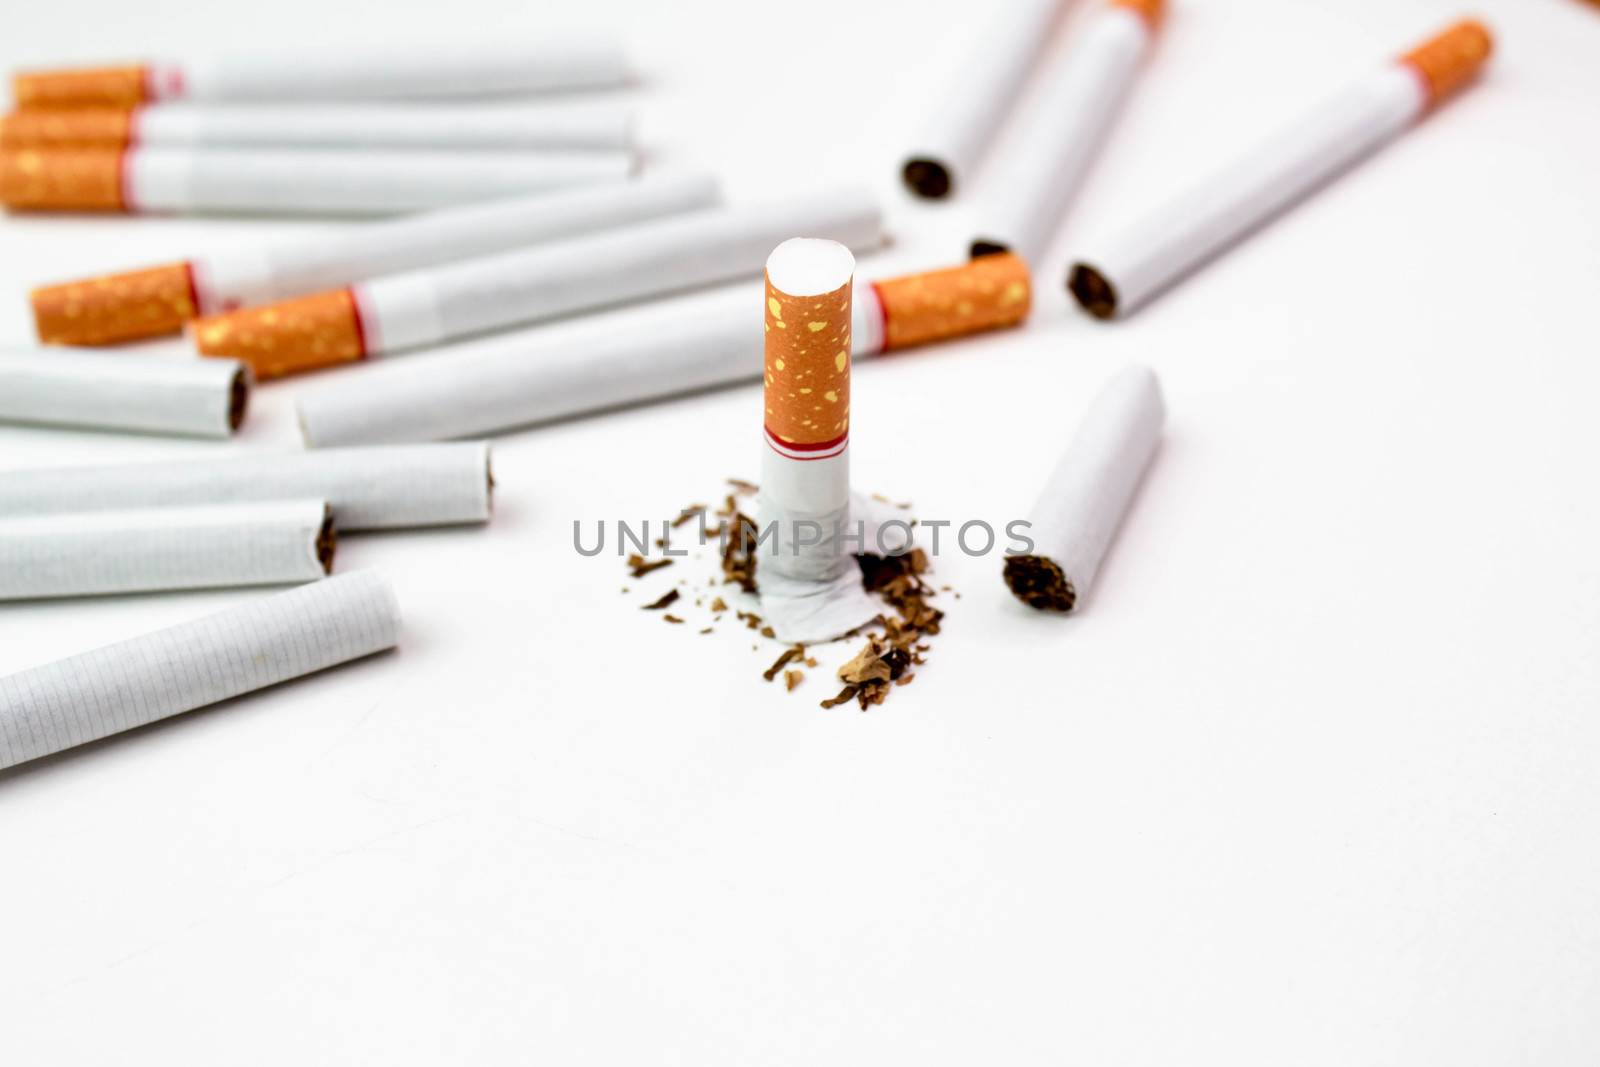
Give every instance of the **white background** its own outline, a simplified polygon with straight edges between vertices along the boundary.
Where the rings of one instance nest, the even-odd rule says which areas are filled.
[[[816,707],[831,688],[821,670],[787,696],[758,675],[777,650],[725,625],[708,637],[636,609],[670,581],[626,582],[616,558],[580,559],[570,548],[573,519],[663,516],[759,469],[759,398],[752,388],[508,436],[497,442],[498,513],[489,528],[350,537],[337,567],[378,566],[396,582],[408,620],[401,650],[0,775],[0,1055],[8,1064],[393,1062],[1587,1065],[1600,1059],[1600,503],[1596,496],[1600,199],[1600,9],[1576,0],[1481,0],[1501,44],[1488,81],[1232,254],[1123,324],[1098,324],[1070,309],[1058,281],[1070,248],[1460,13],[1436,0],[1179,0],[1159,49],[1040,277],[1038,311],[1026,330],[861,366],[854,381],[855,484],[915,501],[922,516],[1005,521],[1025,510],[1096,386],[1130,360],[1157,368],[1171,407],[1170,434],[1088,605],[1074,618],[1033,615],[1004,592],[996,559],[940,558],[949,623],[916,683],[869,713]],[[425,3],[83,3],[19,7],[0,46],[6,66],[267,45],[532,34],[560,19],[626,27],[648,72],[643,129],[662,159],[715,167],[736,199],[864,179],[885,195],[898,244],[884,265],[955,262],[982,214],[982,194],[948,206],[912,206],[895,187],[896,158],[946,82],[958,81],[985,5],[963,0],[746,2]],[[0,342],[27,342],[26,286],[312,230],[313,224],[16,218],[0,221]],[[261,595],[239,591],[0,607],[0,671],[19,669]],[[292,383],[263,388],[240,440],[227,446],[11,428],[0,430],[0,465],[21,466],[293,446]]]

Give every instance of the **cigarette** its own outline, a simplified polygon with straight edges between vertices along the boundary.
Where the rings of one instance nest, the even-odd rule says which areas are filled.
[[[775,530],[770,551],[762,556],[761,570],[780,579],[826,582],[837,578],[851,562],[831,541],[831,531],[844,525],[849,511],[849,445],[851,338],[854,257],[841,243],[811,238],[791,238],[774,249],[766,263],[764,383],[764,448],[759,509],[761,527]],[[820,536],[808,545],[800,523],[816,523]]]
[[[453,45],[436,43],[423,47],[361,51],[346,48],[282,53],[258,52],[196,60],[20,72],[12,78],[13,101],[18,108],[106,106],[125,107],[160,101],[346,101],[474,97],[616,87],[628,82],[629,64],[619,41],[604,36],[553,38],[517,45]]]
[[[1079,257],[1068,273],[1067,286],[1084,310],[1106,320],[1127,314],[1336,175],[1396,137],[1473,78],[1491,54],[1490,32],[1478,22],[1464,20],[1349,87],[1297,123],[1218,171],[1130,229]]]
[[[1032,513],[1028,534],[1034,542],[1032,553],[1008,556],[1003,567],[1006,584],[1022,602],[1042,610],[1065,612],[1073,610],[1092,587],[1111,542],[1123,520],[1140,481],[1159,444],[1166,412],[1157,379],[1147,367],[1133,366],[1118,374],[1097,396],[1065,455],[1048,479],[1046,487]]]
[[[18,110],[0,118],[0,148],[121,148],[133,144],[165,148],[272,147],[355,149],[556,150],[634,150],[632,114],[628,109],[610,104],[460,105],[377,104],[373,105],[233,105],[175,103],[142,105],[132,108],[92,107]]]
[[[273,453],[245,452],[214,459],[0,471],[0,515],[13,516],[277,500],[321,499],[327,501],[341,532],[481,523],[489,521],[492,483],[487,443],[469,442]]]
[[[389,583],[373,571],[359,571],[268,596],[192,621],[0,678],[0,768],[8,767],[395,647],[400,621],[397,601]]]
[[[1097,0],[1099,7],[1087,19],[1076,42],[1047,66],[1039,90],[1012,130],[986,179],[998,193],[986,207],[985,228],[971,247],[974,255],[1009,249],[1035,265],[1047,249],[1153,43],[1165,0]]]
[[[219,438],[229,437],[241,424],[247,408],[252,379],[244,363],[182,359],[178,360],[134,355],[57,350],[46,352],[0,352],[0,421]]]
[[[336,542],[331,509],[321,500],[292,500],[30,516],[0,519],[0,600],[121,594],[147,591],[299,583],[318,580],[330,572]]]
[[[631,152],[573,151],[469,153],[407,150],[378,152],[301,149],[201,149],[133,146],[126,148],[0,149],[0,204],[12,211],[376,216],[397,214],[541,190],[625,180],[635,169]]]
[[[750,309],[762,299],[754,288],[739,287],[665,301],[624,312],[495,336],[377,366],[357,377],[308,391],[298,399],[297,410],[304,440],[312,447],[466,438],[758,380],[762,342],[753,331]],[[851,335],[853,360],[1021,323],[1030,310],[1028,267],[1014,255],[983,256],[955,268],[854,284]]]
[[[713,284],[759,271],[766,252],[786,233],[811,232],[860,248],[872,248],[883,239],[881,211],[865,192],[846,191],[779,202],[697,212],[554,243],[371,279],[347,288],[197,321],[190,328],[201,354],[245,359],[262,380],[437,343],[468,335]]]
[[[722,201],[715,181],[707,175],[664,172],[627,182],[539,193],[439,209],[417,215],[347,227],[335,233],[283,244],[240,248],[160,266],[37,288],[30,294],[37,332],[41,341],[58,344],[101,345],[175,333],[194,318],[282,300],[379,276],[715,206]]]
[[[1045,45],[1060,11],[1066,6],[1063,0],[1014,0],[1010,3],[990,5],[981,12],[986,31],[981,46],[950,79],[951,91],[943,97],[931,123],[921,132],[903,166],[902,178],[912,193],[929,198],[943,198],[965,183],[1012,106]]]

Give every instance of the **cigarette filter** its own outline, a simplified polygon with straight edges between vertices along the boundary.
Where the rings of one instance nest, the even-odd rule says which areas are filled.
[[[659,302],[616,315],[604,315],[482,339],[380,365],[354,379],[336,381],[301,396],[297,410],[305,440],[310,447],[464,438],[758,379],[761,343],[751,329],[750,309],[761,298],[742,287]],[[949,269],[854,284],[851,337],[853,360],[1021,322],[1029,308],[1028,268],[1013,255],[992,255]]]
[[[489,520],[491,485],[488,444],[480,442],[275,453],[243,452],[216,459],[0,471],[0,515],[13,516],[257,501],[326,499],[341,531],[481,523]]]
[[[186,148],[251,147],[496,150],[633,150],[632,115],[627,109],[612,104],[366,105],[234,105],[174,103],[141,105],[133,108],[103,107],[25,109],[0,117],[0,148],[48,148],[123,147],[130,144]]]
[[[1030,520],[1034,549],[1031,554],[1008,556],[1004,566],[1005,583],[1020,600],[1038,609],[1063,612],[1073,610],[1090,589],[1136,489],[1159,444],[1166,412],[1157,380],[1148,368],[1134,365],[1120,373],[1098,394],[1070,447],[1050,477]]]
[[[721,202],[716,181],[702,174],[664,173],[632,181],[537,193],[445,208],[412,216],[349,227],[338,233],[260,248],[241,248],[178,263],[38,288],[30,295],[38,334],[47,343],[97,345],[175,333],[190,319],[307,294],[368,278],[708,207]]]
[[[127,148],[23,148],[0,150],[0,204],[13,211],[381,216],[546,189],[625,180],[635,165],[629,152],[547,152],[345,151],[302,149],[201,149],[132,146]]]
[[[793,238],[779,245],[767,259],[764,376],[764,440],[760,503],[761,527],[775,530],[770,550],[758,564],[764,572],[803,581],[825,581],[837,577],[851,562],[831,540],[832,531],[847,520],[849,504],[849,422],[853,257],[842,244],[810,238]],[[801,523],[815,523],[817,536],[813,541]]]
[[[225,438],[239,428],[247,408],[251,379],[244,363],[181,359],[54,350],[46,352],[0,352],[0,421]]]
[[[342,101],[473,97],[621,86],[628,80],[628,64],[620,43],[612,38],[586,35],[507,44],[452,45],[435,42],[423,47],[363,51],[346,48],[281,53],[257,52],[178,62],[157,62],[90,68],[20,72],[13,77],[13,99],[18,108],[105,106],[125,107],[157,101]]]
[[[198,321],[191,327],[200,353],[246,359],[260,378],[270,378],[389,352],[421,347],[498,328],[661,295],[730,279],[759,270],[767,250],[786,233],[815,232],[859,248],[872,247],[882,241],[881,212],[865,192],[837,192],[778,203],[703,211],[553,243],[373,279],[339,290]]]
[[[388,582],[372,571],[360,571],[260,598],[193,621],[0,678],[0,769],[395,647],[400,624],[397,600]]]
[[[28,516],[0,519],[0,599],[87,596],[149,591],[309,582],[330,573],[336,541],[331,510],[322,500],[292,500]]]
[[[1059,11],[1066,5],[1060,0],[1015,0],[1011,3],[990,5],[981,12],[986,29],[981,46],[950,79],[951,91],[943,98],[932,122],[922,131],[903,167],[903,179],[912,192],[927,198],[943,198],[968,179],[996,130],[1002,123],[1050,35]]]
[[[1464,21],[1369,75],[1325,103],[1292,128],[1283,131],[1181,195],[1127,231],[1082,255],[1069,271],[1067,286],[1084,309],[1105,320],[1131,311],[1345,169],[1395,137],[1472,78],[1487,59],[1492,48],[1490,33],[1478,22]]]
[[[1164,0],[1096,0],[1101,6],[1087,21],[1077,42],[1046,67],[1043,84],[998,154],[987,181],[997,193],[985,209],[985,228],[973,244],[974,255],[1009,248],[1031,263],[1037,263],[1061,223],[1068,206],[1128,92],[1153,41]]]

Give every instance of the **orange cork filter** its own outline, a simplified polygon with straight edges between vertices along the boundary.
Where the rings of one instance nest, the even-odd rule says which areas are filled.
[[[92,106],[131,107],[146,101],[149,95],[147,69],[140,65],[58,70],[18,72],[13,78],[13,99],[19,109]]]
[[[15,111],[0,118],[0,150],[16,148],[40,148],[125,147],[129,142],[132,125],[132,112],[126,109],[112,108],[48,108]]]
[[[836,443],[848,430],[851,335],[851,282],[820,296],[791,296],[776,288],[769,275],[766,282],[765,378],[766,429],[779,443],[804,450],[820,448]]]
[[[873,282],[872,287],[881,307],[884,327],[883,350],[892,350],[1015,325],[1025,320],[1031,305],[1030,273],[1024,260],[1012,253],[983,255],[957,267]]]
[[[1493,46],[1492,35],[1484,25],[1474,20],[1464,20],[1402,56],[1402,61],[1415,69],[1427,84],[1430,105],[1435,105],[1472,80],[1491,55]]]
[[[45,343],[87,346],[103,345],[175,333],[199,313],[190,269],[184,262],[37,288],[30,295],[38,337]]]
[[[203,356],[238,358],[248,363],[259,381],[360,360],[366,353],[358,312],[350,289],[341,289],[283,302],[275,305],[196,320],[190,327],[197,347]]]
[[[122,182],[122,151],[113,149],[11,149],[0,151],[0,204],[13,211],[89,211],[120,212],[125,210]]]

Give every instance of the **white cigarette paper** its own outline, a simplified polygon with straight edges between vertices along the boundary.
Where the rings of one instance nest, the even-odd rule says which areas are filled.
[[[326,499],[341,531],[484,523],[490,518],[491,479],[489,446],[482,441],[279,453],[244,452],[217,459],[0,471],[0,515],[12,516],[232,502],[296,499]]]
[[[452,98],[618,87],[628,82],[629,66],[621,41],[608,35],[570,34],[517,43],[431,44],[364,51],[345,48],[274,53],[241,53],[173,64],[156,63],[149,68],[149,86],[157,99],[222,100],[349,100]]]
[[[179,360],[131,355],[53,349],[45,351],[0,351],[0,420],[41,424],[220,438],[228,437],[243,421],[251,384],[248,368],[238,361],[185,359]]]
[[[975,253],[1003,249],[1014,251],[1030,264],[1037,264],[1057,231],[1069,205],[1133,83],[1155,34],[1150,15],[1121,4],[1098,0],[1103,6],[1088,18],[1077,40],[1049,63],[1037,94],[1004,141],[985,180],[995,192],[984,208],[984,223],[973,249]]]
[[[1392,62],[1383,65],[1235,161],[1219,169],[1123,233],[1090,246],[1076,257],[1067,286],[1086,311],[1105,319],[1130,312],[1291,205],[1400,134],[1451,93],[1468,83],[1488,58],[1493,46],[1489,32],[1481,24],[1468,20],[1455,25]]]
[[[718,185],[709,175],[694,173],[662,173],[623,183],[561,190],[439,209],[407,217],[351,227],[337,234],[252,250],[239,249],[191,260],[195,291],[201,314],[208,315],[297,296],[419,267],[452,262],[595,231],[605,230],[716,206],[722,201]]]
[[[395,647],[398,642],[400,620],[397,600],[388,582],[374,572],[360,571],[265,597],[195,620],[5,677],[0,679],[0,768],[8,767]]]
[[[84,596],[167,590],[307,582],[322,578],[330,570],[335,545],[331,513],[324,500],[301,500],[30,516],[0,519],[0,599]]]
[[[353,287],[367,354],[423,347],[457,337],[712,284],[759,271],[768,250],[787,233],[818,234],[856,248],[875,248],[883,239],[881,209],[865,191],[844,191],[792,200],[703,211],[545,245],[367,281]]]
[[[129,113],[129,143],[158,147],[284,147],[350,149],[563,150],[634,151],[631,111],[612,104],[529,104],[225,105],[175,103],[140,106]]]
[[[1147,367],[1135,366],[1122,371],[1097,395],[1065,455],[1048,479],[1046,487],[1030,517],[1028,535],[1034,542],[1031,553],[1007,557],[1003,576],[1014,594],[1030,605],[1044,610],[1069,611],[1078,606],[1091,589],[1108,549],[1127,512],[1135,492],[1159,445],[1166,412],[1156,376]]]
[[[634,170],[634,160],[629,152],[597,151],[463,153],[446,151],[364,151],[300,149],[205,149],[136,147],[126,150],[121,159],[124,209],[132,212],[371,216],[390,215],[568,186],[624,181]]]
[[[903,169],[903,176],[910,189],[925,197],[940,198],[965,184],[997,129],[1012,106],[1050,34],[1064,0],[1012,0],[1008,3],[988,5],[980,14],[987,29],[980,46],[948,80],[950,89],[931,121],[915,141]]]

